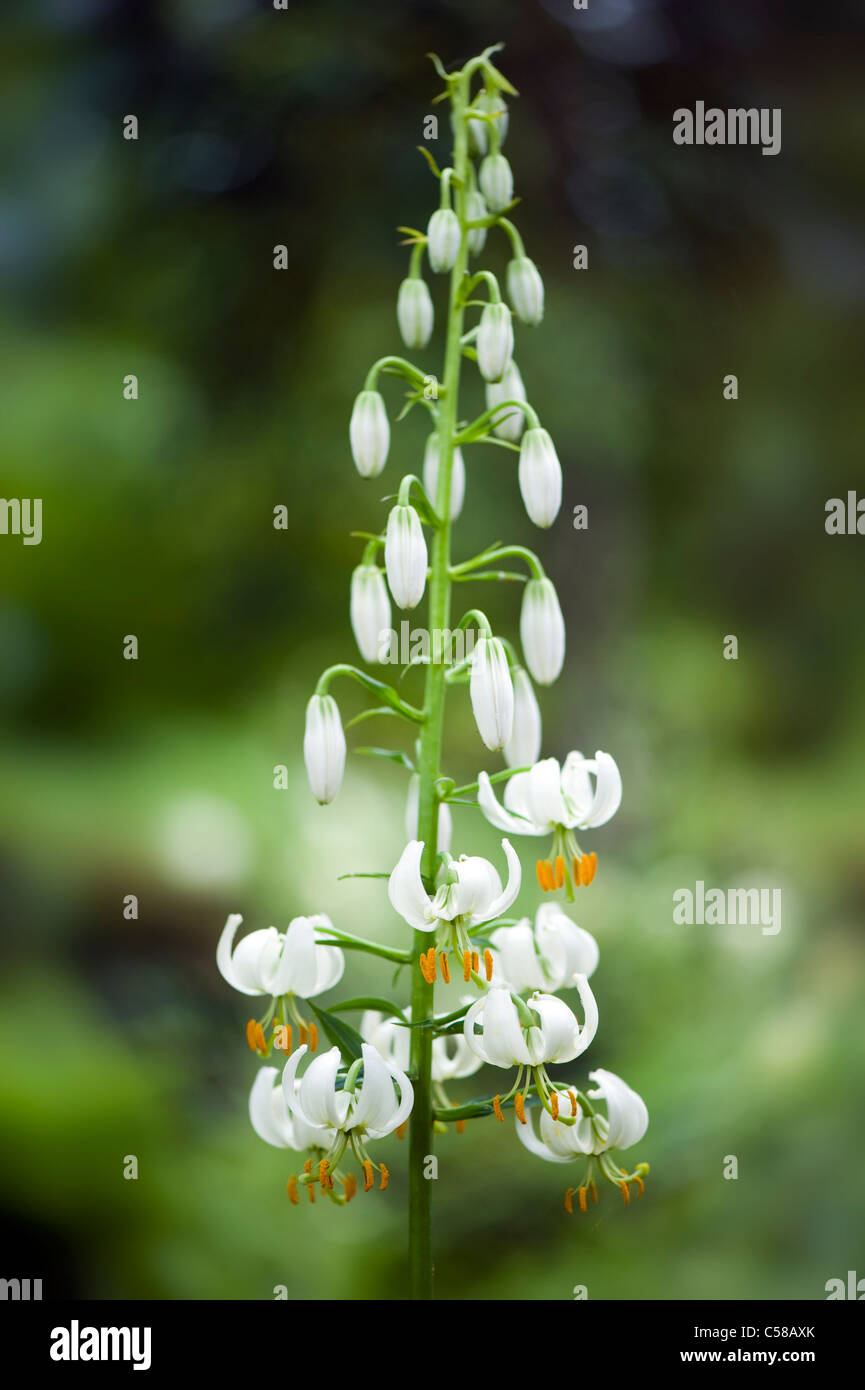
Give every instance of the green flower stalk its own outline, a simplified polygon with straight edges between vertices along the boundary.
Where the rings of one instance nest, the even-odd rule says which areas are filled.
[[[388,1189],[391,1176],[377,1145],[408,1133],[408,1260],[412,1298],[433,1297],[432,1194],[434,1136],[509,1110],[526,1150],[552,1163],[583,1162],[582,1179],[564,1193],[569,1214],[597,1198],[596,1176],[617,1185],[629,1203],[632,1183],[642,1193],[647,1164],[622,1169],[615,1154],[642,1139],[649,1121],[644,1102],[618,1076],[596,1069],[594,1091],[552,1080],[546,1067],[574,1062],[592,1044],[600,1015],[589,977],[598,965],[598,943],[555,902],[541,903],[534,920],[507,918],[524,882],[520,858],[509,837],[501,840],[506,882],[494,862],[449,848],[457,833],[450,807],[469,805],[510,837],[542,836],[552,847],[535,865],[539,888],[570,900],[595,877],[598,854],[579,845],[575,833],[601,828],[618,810],[623,786],[614,758],[599,750],[592,760],[573,750],[562,763],[541,756],[543,722],[532,682],[547,685],[560,676],[565,656],[565,627],[558,596],[537,555],[523,545],[494,544],[465,560],[452,557],[454,523],[471,488],[471,453],[477,443],[498,446],[504,484],[520,490],[529,519],[540,528],[554,524],[561,504],[561,465],[513,360],[515,322],[492,271],[469,272],[470,257],[496,244],[506,265],[508,295],[519,324],[539,325],[544,307],[544,283],[510,220],[514,176],[500,149],[509,121],[503,97],[517,94],[493,62],[493,47],[450,74],[433,58],[450,106],[453,153],[443,171],[425,154],[441,187],[425,232],[406,228],[411,261],[397,293],[396,318],[406,349],[426,349],[436,320],[422,265],[447,279],[443,366],[438,376],[395,354],[374,361],[354,402],[348,431],[358,474],[377,479],[387,464],[392,441],[384,390],[387,378],[400,378],[407,398],[400,417],[420,404],[432,419],[423,454],[392,489],[376,532],[358,532],[365,544],[350,580],[350,624],[363,661],[387,661],[392,600],[403,611],[427,602],[427,641],[408,663],[424,668],[422,705],[359,667],[339,662],[324,671],[308,704],[303,754],[312,791],[323,806],[338,796],[346,769],[346,729],[375,716],[411,735],[406,748],[365,747],[354,751],[389,759],[407,770],[406,843],[390,873],[359,875],[386,879],[389,904],[411,933],[400,947],[356,937],[318,911],[235,940],[242,918],[232,913],[219,943],[217,967],[235,991],[262,998],[263,1013],[245,1026],[248,1045],[260,1060],[282,1053],[283,1068],[261,1067],[249,1097],[252,1128],[268,1145],[307,1154],[287,1183],[288,1199],[349,1204],[359,1190]],[[472,708],[479,760],[503,757],[506,766],[459,787],[444,767],[443,720],[448,692]],[[352,951],[370,954],[410,975],[409,999],[349,998],[326,1008],[319,997],[337,985]],[[519,624],[521,652],[474,606],[454,619],[453,602],[461,584],[482,582],[523,585]],[[510,1073],[493,1095],[460,1102],[444,1090],[485,1067]],[[330,687],[346,676],[362,688],[367,704],[346,726]],[[462,418],[463,369],[468,370],[487,407],[473,419]],[[438,981],[456,986],[459,1008],[435,1012]],[[360,1032],[344,1017],[355,1011]]]

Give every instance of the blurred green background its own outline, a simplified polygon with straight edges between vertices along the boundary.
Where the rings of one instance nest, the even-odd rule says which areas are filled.
[[[216,974],[213,949],[229,910],[256,927],[323,910],[343,929],[405,940],[379,881],[337,882],[341,871],[390,869],[403,846],[403,772],[351,756],[340,799],[321,810],[308,794],[301,757],[303,706],[323,665],[356,658],[347,616],[354,529],[378,529],[400,472],[417,471],[425,424],[414,413],[397,428],[385,477],[365,484],[352,468],[346,430],[352,400],[372,359],[399,348],[393,301],[406,261],[395,227],[425,224],[437,190],[416,147],[439,84],[424,54],[434,48],[449,67],[503,39],[502,68],[518,88],[507,146],[522,201],[515,218],[548,286],[544,326],[518,332],[516,360],[565,466],[564,508],[551,533],[536,533],[521,508],[512,454],[475,448],[456,546],[461,557],[498,537],[537,547],[562,596],[570,640],[565,675],[544,697],[545,752],[610,750],[624,773],[623,809],[591,842],[601,867],[576,916],[600,941],[598,1039],[569,1075],[600,1065],[620,1072],[648,1101],[651,1129],[633,1156],[652,1163],[646,1197],[626,1210],[611,1188],[583,1220],[561,1209],[568,1170],[538,1162],[491,1119],[440,1141],[435,1207],[438,1291],[441,1298],[570,1299],[577,1283],[596,1298],[823,1298],[826,1280],[865,1267],[862,1180],[863,953],[861,539],[824,534],[825,501],[861,484],[862,429],[861,42],[851,7],[803,4],[570,3],[299,3],[39,1],[6,20],[3,72],[2,493],[45,499],[42,545],[0,536],[0,859],[2,915],[0,1165],[4,1276],[43,1277],[45,1297],[264,1299],[281,1283],[297,1298],[398,1299],[405,1292],[405,1150],[394,1139],[378,1152],[394,1170],[390,1189],[344,1209],[289,1207],[283,1189],[294,1160],[255,1138],[245,1112],[255,1065],[242,1036],[248,1007]],[[673,146],[672,111],[696,102],[783,108],[783,152]],[[783,928],[674,926],[672,893],[695,884],[783,888]],[[447,768],[461,781],[501,764],[479,744],[463,690],[449,703]],[[457,807],[455,848],[499,859],[498,835],[472,811]],[[355,955],[332,999],[387,990],[388,972]],[[481,585],[460,591],[515,635],[518,594]],[[493,238],[481,262],[501,274],[507,247]],[[469,367],[462,405],[467,417],[483,398]],[[484,1074],[452,1089],[466,1098],[498,1083]],[[339,689],[345,718],[361,709],[360,691]],[[739,401],[722,399],[724,374],[739,375]],[[120,138],[127,113],[139,116],[138,142]],[[289,246],[290,271],[271,268],[277,243]],[[140,660],[122,660],[122,639],[137,634]],[[273,507],[289,506],[290,530],[273,530]],[[721,658],[725,635],[738,635],[739,661]],[[571,528],[575,505],[589,506],[588,531]],[[588,246],[589,270],[572,269],[574,245]],[[128,372],[140,379],[139,401],[121,396]],[[288,765],[290,790],[273,789],[275,765]],[[139,1157],[139,1181],[122,1179],[127,1154]],[[139,896],[139,921],[121,915],[128,893]],[[726,1155],[738,1157],[739,1180],[723,1180]],[[439,370],[439,336],[420,361]],[[530,871],[519,906],[535,909]],[[446,125],[431,152],[448,160]]]

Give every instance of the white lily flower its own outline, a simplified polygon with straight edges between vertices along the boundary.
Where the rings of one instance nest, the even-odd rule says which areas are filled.
[[[461,230],[459,220],[455,212],[449,208],[440,208],[431,215],[427,229],[427,252],[431,269],[436,273],[446,272],[451,270],[458,254],[461,240]]]
[[[319,804],[327,804],[334,800],[340,788],[343,779],[346,751],[346,742],[337,704],[332,696],[314,694],[307,704],[303,748],[305,765],[311,789]]]
[[[427,437],[423,466],[423,482],[425,490],[434,508],[436,503],[438,480],[439,439],[437,434],[433,433]],[[450,519],[454,521],[460,514],[464,502],[466,476],[464,460],[460,448],[454,447],[451,474]]]
[[[421,522],[417,512],[413,506],[397,504],[392,509],[388,517],[385,539],[385,564],[388,582],[393,598],[401,609],[413,609],[420,601],[425,590],[428,561],[428,552]]]
[[[287,1106],[278,1068],[268,1066],[260,1068],[252,1087],[249,1098],[249,1116],[253,1129],[265,1142],[275,1147],[290,1149],[299,1152],[321,1145],[321,1133],[290,1113]]]
[[[282,1078],[283,1092],[289,1113],[319,1135],[319,1143],[331,1141],[335,1135],[351,1133],[359,1140],[382,1138],[400,1126],[409,1117],[413,1102],[413,1088],[405,1073],[385,1060],[373,1046],[365,1042],[362,1046],[363,1080],[355,1089],[337,1088],[336,1083],[341,1063],[340,1049],[336,1047],[314,1058],[297,1086],[295,1081],[300,1061],[308,1049],[304,1045],[295,1050],[287,1061]]]
[[[565,1196],[566,1210],[572,1211],[572,1196],[577,1191],[581,1210],[587,1210],[587,1190],[597,1202],[597,1193],[593,1178],[594,1168],[620,1189],[626,1204],[630,1202],[629,1182],[636,1182],[640,1196],[643,1191],[643,1180],[649,1170],[648,1163],[638,1163],[632,1173],[618,1166],[611,1151],[627,1149],[640,1141],[647,1131],[649,1120],[647,1108],[642,1098],[615,1074],[602,1068],[588,1073],[598,1086],[581,1097],[573,1090],[558,1089],[550,1094],[551,1108],[542,1110],[538,1134],[528,1116],[518,1117],[516,1127],[520,1140],[529,1151],[547,1161],[555,1163],[568,1163],[583,1157],[588,1159],[585,1177],[579,1189],[569,1188]],[[607,1115],[602,1114],[593,1103],[601,1099],[606,1103]]]
[[[409,781],[405,815],[405,832],[408,840],[414,839],[418,832],[419,796],[419,775],[413,774]],[[446,802],[439,803],[437,833],[437,851],[441,853],[450,849],[453,829],[452,813]]]
[[[391,609],[384,576],[376,564],[360,564],[354,570],[351,578],[350,599],[350,619],[353,632],[362,656],[369,664],[380,661],[384,642],[385,651],[391,624]]]
[[[597,855],[584,853],[575,840],[574,829],[596,828],[608,822],[619,808],[622,795],[621,777],[615,759],[598,749],[594,759],[587,759],[578,751],[570,752],[562,768],[555,758],[542,759],[526,773],[517,773],[508,780],[504,795],[504,807],[498,802],[487,774],[481,771],[478,781],[478,803],[487,820],[498,828],[510,833],[537,836],[552,834],[554,838],[551,859],[537,861],[538,879],[543,890],[548,891],[567,883],[570,896],[571,871],[575,886],[585,886],[593,880],[597,864]]]
[[[506,651],[500,639],[483,635],[478,640],[471,657],[470,697],[477,728],[486,747],[491,750],[503,749],[512,735],[514,715],[514,691]]]
[[[481,193],[476,190],[469,190],[466,195],[465,216],[467,221],[480,221],[488,216],[488,209]],[[475,256],[482,251],[486,241],[487,231],[485,227],[470,229],[467,235],[467,242],[470,253]]]
[[[535,680],[542,685],[552,684],[560,675],[564,662],[566,637],[564,620],[555,587],[546,576],[531,579],[525,584],[521,606],[520,621],[521,643],[527,666]]]
[[[519,1066],[537,1067],[571,1061],[587,1049],[594,1038],[598,1022],[597,1004],[585,976],[577,975],[575,981],[586,1017],[582,1025],[564,1001],[549,993],[537,992],[530,996],[524,1007],[528,1017],[523,1017],[508,989],[495,987],[490,989],[468,1009],[464,1022],[464,1034],[468,1045],[485,1063],[504,1068]],[[474,1030],[477,1023],[481,1025],[480,1035]]]
[[[485,387],[486,407],[491,410],[507,401],[526,401],[526,393],[522,378],[516,363],[512,358],[499,382],[488,382]],[[500,423],[496,424],[493,431],[496,436],[514,443],[519,441],[525,422],[525,414],[516,408],[510,408]]]
[[[468,933],[476,927],[494,920],[507,910],[518,896],[521,882],[521,867],[518,857],[507,839],[502,839],[502,846],[508,865],[508,882],[504,889],[495,867],[483,858],[463,855],[459,860],[452,860],[443,874],[443,880],[432,897],[425,891],[420,871],[424,841],[412,840],[407,844],[388,880],[388,897],[396,912],[415,930],[434,932],[440,924],[456,924]]]
[[[421,349],[427,347],[434,327],[434,308],[429,289],[424,279],[416,276],[404,279],[399,288],[397,302],[397,317],[400,334],[406,346],[412,349]]]
[[[522,441],[518,469],[519,486],[527,514],[534,524],[542,528],[549,528],[555,520],[560,509],[562,497],[562,470],[552,439],[545,429],[538,427],[525,430]]]
[[[519,319],[527,325],[536,326],[542,321],[544,309],[544,285],[539,272],[534,262],[526,256],[518,256],[510,261],[507,268],[507,279],[508,295],[513,309]]]
[[[478,177],[480,188],[488,206],[494,212],[500,212],[513,200],[513,174],[508,161],[502,154],[490,154],[483,159],[480,166]]]
[[[409,1067],[410,1045],[410,1031],[395,1018],[387,1017],[376,1011],[365,1011],[362,1017],[360,1031],[362,1037],[379,1051],[386,1060],[405,1070]],[[439,1084],[467,1077],[477,1072],[483,1064],[481,1059],[469,1049],[463,1036],[458,1035],[434,1038],[432,1045],[432,1080]],[[406,1019],[411,1022],[411,1011],[409,1007],[403,1011]]]
[[[387,460],[390,438],[390,429],[384,402],[380,393],[374,390],[362,390],[355,399],[350,422],[350,441],[352,454],[357,470],[362,477],[375,477],[381,473]]]
[[[293,918],[284,934],[271,927],[252,931],[234,946],[235,937],[243,919],[240,914],[230,914],[218,943],[216,958],[219,971],[228,984],[246,996],[267,995],[277,997],[292,993],[308,1000],[328,990],[341,979],[345,963],[342,949],[321,944],[316,930],[333,930],[331,920],[324,914]]]
[[[539,758],[542,740],[542,724],[539,706],[528,674],[520,667],[513,672],[514,699],[514,712],[511,736],[502,749],[508,767],[532,766]]]
[[[519,993],[529,990],[543,990],[553,993],[572,984],[577,975],[592,976],[599,961],[599,947],[594,937],[571,920],[557,903],[542,903],[537,910],[534,926],[527,917],[514,925],[498,927],[491,935],[494,961],[493,982]]]
[[[511,311],[506,304],[500,303],[487,303],[482,311],[475,344],[479,371],[486,381],[491,383],[500,382],[512,357],[514,341]]]

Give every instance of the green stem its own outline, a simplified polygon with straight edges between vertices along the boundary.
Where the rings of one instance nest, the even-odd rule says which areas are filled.
[[[432,632],[449,628],[451,586],[450,571],[450,495],[462,350],[463,312],[459,297],[468,261],[465,201],[468,178],[467,124],[464,118],[470,78],[464,73],[452,86],[455,140],[454,155],[454,203],[462,228],[460,248],[451,272],[443,385],[438,424],[439,458],[436,511],[444,521],[433,540],[429,594],[429,627]],[[409,1137],[409,1247],[411,1298],[424,1300],[433,1298],[433,1265],[431,1231],[432,1180],[425,1175],[433,1144],[434,1100],[431,1077],[433,1030],[428,1028],[414,1028],[411,1037],[410,1072],[415,1090]],[[425,842],[422,871],[428,892],[433,890],[439,810],[436,786],[440,768],[445,692],[445,663],[431,661],[427,670],[422,731],[420,743],[418,837]],[[411,1008],[413,1024],[430,1020],[434,1015],[434,985],[426,981],[419,967],[419,957],[430,945],[428,933],[416,931],[414,937]]]

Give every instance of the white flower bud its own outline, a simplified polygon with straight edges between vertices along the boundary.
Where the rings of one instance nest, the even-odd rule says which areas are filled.
[[[476,340],[477,362],[482,376],[489,382],[500,381],[510,361],[514,342],[511,313],[508,307],[501,303],[489,303],[483,308]]]
[[[507,282],[508,294],[513,310],[524,324],[535,326],[542,321],[544,309],[544,287],[542,279],[533,261],[524,255],[510,260],[507,269]]]
[[[438,478],[439,440],[437,434],[433,433],[428,437],[425,448],[423,467],[423,479],[424,487],[435,509],[436,505]],[[465,467],[463,457],[458,446],[453,449],[453,457],[451,474],[450,519],[454,521],[459,515],[463,505],[465,490]]]
[[[544,429],[536,427],[526,430],[522,440],[518,470],[519,486],[528,516],[538,527],[545,528],[551,526],[560,509],[562,494],[562,474],[560,462],[549,433]]]
[[[530,579],[525,587],[520,614],[520,637],[526,664],[535,681],[542,685],[552,684],[558,677],[563,667],[565,651],[565,626],[556,590],[551,581],[547,577]]]
[[[476,190],[471,190],[466,194],[465,209],[466,221],[482,220],[488,216],[488,208],[482,195]],[[482,227],[470,230],[467,235],[467,242],[470,253],[475,256],[481,252],[485,244],[487,236],[487,228]]]
[[[526,394],[522,378],[516,363],[512,358],[500,382],[488,383],[485,388],[487,409],[493,409],[502,402],[515,400],[526,401]],[[525,422],[525,413],[513,407],[503,421],[495,426],[493,431],[496,436],[515,443],[519,441]]]
[[[497,113],[494,117],[493,123],[498,134],[499,144],[503,144],[507,135],[509,120],[509,114],[500,92],[484,92],[480,99],[479,105],[489,114]]]
[[[481,636],[474,649],[471,668],[470,695],[475,720],[483,743],[491,750],[502,749],[511,737],[514,714],[514,691],[505,650],[500,638]]]
[[[346,752],[346,743],[338,708],[334,699],[328,695],[313,695],[307,706],[303,749],[306,768],[311,790],[320,804],[327,804],[335,798],[342,784]]]
[[[379,662],[383,643],[386,645],[391,623],[391,609],[383,574],[376,564],[361,564],[355,568],[351,578],[350,599],[350,617],[352,629],[359,649],[365,661],[372,663]]]
[[[392,596],[401,609],[414,609],[424,594],[428,562],[427,547],[420,519],[413,506],[396,504],[392,509],[388,518],[385,540],[385,563],[388,583]]]
[[[427,229],[428,244],[427,249],[429,262],[432,270],[437,273],[449,271],[455,262],[460,247],[461,231],[459,220],[454,210],[443,208],[434,212],[430,218]]]
[[[472,158],[486,155],[489,141],[487,123],[482,119],[470,117],[467,122],[469,142],[469,153]]]
[[[481,163],[478,177],[481,191],[490,209],[495,212],[500,212],[509,205],[513,197],[513,175],[507,159],[500,154],[492,154],[485,157]]]
[[[421,277],[411,277],[403,280],[399,289],[397,303],[397,317],[399,329],[403,341],[408,348],[417,349],[426,347],[431,337],[434,321],[434,309],[428,286]]]
[[[509,767],[533,766],[539,760],[542,741],[542,727],[540,711],[530,678],[524,669],[519,668],[513,673],[514,695],[514,713],[511,737],[504,746],[504,758]]]
[[[380,474],[386,463],[390,439],[390,430],[383,398],[376,390],[362,390],[355,399],[350,422],[350,441],[353,458],[358,471],[362,477],[374,477]]]

